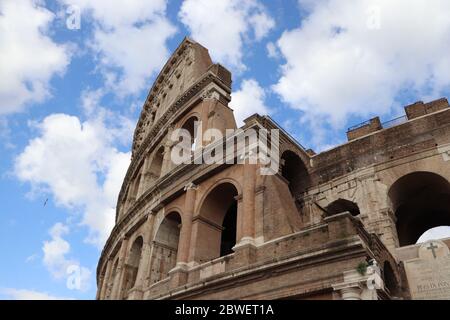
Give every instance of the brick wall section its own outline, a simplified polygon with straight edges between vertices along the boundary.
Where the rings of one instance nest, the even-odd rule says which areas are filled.
[[[415,103],[407,106],[405,107],[405,111],[407,116],[409,120],[432,113],[443,110],[444,109],[449,107],[449,104],[446,98],[442,98],[425,104],[421,101]]]
[[[341,281],[343,271],[355,269],[360,262],[373,258],[382,261],[388,260],[393,263],[393,258],[388,251],[377,237],[366,232],[360,222],[348,213],[343,213],[326,219],[325,223],[317,227],[302,231],[280,239],[269,242],[257,248],[252,253],[244,253],[251,256],[246,263],[242,263],[243,259],[239,250],[232,255],[214,260],[211,264],[224,264],[225,272],[213,273],[206,278],[200,278],[201,268],[210,267],[210,264],[203,265],[196,269],[189,271],[186,289],[176,288],[169,289],[166,282],[162,282],[148,289],[147,298],[154,299],[169,296],[173,299],[266,299],[279,298],[296,295],[306,295],[312,293],[320,293],[324,290],[332,290],[332,284]],[[398,279],[400,271],[394,262],[392,266]],[[240,285],[236,286],[237,281]]]
[[[349,141],[351,141],[358,138],[377,131],[382,129],[382,127],[381,122],[379,117],[375,117],[370,120],[365,124],[354,129],[350,129],[347,133],[347,137]]]
[[[436,139],[442,136],[450,136],[450,108],[443,111],[431,114],[422,118],[418,118],[400,125],[365,136],[333,149],[319,154],[313,157],[313,170],[312,177],[314,184],[318,184],[323,183],[363,167],[392,160],[437,146]],[[442,102],[437,102],[429,108],[439,108],[443,106]]]

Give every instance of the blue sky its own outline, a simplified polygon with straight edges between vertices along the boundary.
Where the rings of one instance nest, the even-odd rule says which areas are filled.
[[[388,120],[402,114],[402,106],[418,100],[429,100],[450,95],[450,3],[445,0],[347,0],[291,0],[259,1],[190,0],[184,1],[144,0],[121,1],[53,0],[2,0],[0,4],[0,168],[0,251],[3,255],[0,271],[0,298],[61,298],[90,299],[95,297],[95,270],[101,248],[113,224],[116,198],[130,158],[130,146],[135,123],[152,82],[170,54],[186,35],[208,47],[214,60],[223,64],[233,72],[232,106],[239,124],[246,117],[256,112],[269,114],[306,147],[319,151],[344,142],[346,129],[375,115]]]

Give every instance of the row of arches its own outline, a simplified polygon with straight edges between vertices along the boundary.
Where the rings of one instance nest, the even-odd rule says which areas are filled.
[[[398,243],[399,246],[405,246],[428,240],[432,237],[436,237],[437,233],[432,231],[439,230],[443,230],[439,233],[444,237],[450,237],[450,184],[446,179],[439,175],[431,172],[413,172],[402,177],[395,182],[389,190],[388,197],[393,214],[394,212]],[[357,216],[361,213],[358,204],[346,199],[338,199],[329,204],[325,209],[327,215],[332,215],[344,212],[350,212],[353,216]]]
[[[231,254],[237,241],[237,204],[238,189],[232,182],[223,182],[213,188],[203,200],[198,215],[201,219],[197,226],[197,234],[195,242],[195,261],[200,263]],[[147,270],[143,270],[150,285],[165,279],[169,276],[169,271],[176,266],[180,241],[180,234],[183,227],[183,222],[181,214],[175,210],[166,214],[158,226],[154,235],[149,244],[150,250],[150,258]],[[144,238],[140,235],[133,240],[129,250],[123,271],[124,272],[123,287],[120,294],[122,298],[126,298],[127,293],[135,286],[139,272],[139,267],[142,266],[141,259],[146,255],[143,255],[144,245]],[[118,268],[118,256],[114,261],[111,274],[108,280],[110,288],[116,282],[120,282]],[[111,289],[106,295],[111,294]]]
[[[437,235],[450,236],[450,183],[444,178],[436,173],[419,171],[408,174],[398,179],[390,188],[388,194],[389,203],[396,220],[396,228],[399,246],[410,245]],[[280,173],[287,181],[291,193],[299,210],[298,199],[312,184],[305,164],[295,152],[288,150],[281,154]],[[360,209],[357,203],[344,199],[339,199],[329,204],[325,209],[327,215],[332,215],[347,211],[357,217],[360,213]]]
[[[443,177],[431,172],[415,172],[398,179],[389,190],[388,195],[394,213],[397,219],[396,226],[400,246],[416,243],[422,234],[428,230],[443,225],[450,226],[450,183]],[[222,182],[214,187],[207,193],[202,201],[197,216],[202,218],[197,225],[195,241],[191,242],[195,248],[195,261],[200,263],[231,254],[237,241],[238,198],[239,192],[237,187],[231,182]],[[158,282],[169,276],[169,271],[175,267],[177,262],[178,250],[180,246],[180,233],[183,226],[183,219],[179,212],[173,211],[167,214],[158,225],[157,230],[150,242],[151,252],[148,270],[146,270],[150,284]],[[141,263],[144,240],[140,235],[134,241],[130,247],[125,270],[124,294],[134,287],[138,276]],[[358,204],[346,199],[337,199],[324,208],[328,216],[347,211],[354,216],[360,216]],[[117,279],[118,258],[114,262],[110,281],[114,283]],[[287,168],[285,172],[291,172]]]
[[[165,159],[164,159],[166,151],[164,145],[160,145],[153,153],[148,155],[147,158],[136,171],[137,172],[133,177],[126,191],[126,196],[123,198],[122,205],[125,211],[144,191],[145,187],[151,185],[164,174],[163,166]],[[187,130],[191,138],[191,149],[194,150],[196,145],[196,124],[198,120],[198,116],[192,116],[185,120],[180,128]]]

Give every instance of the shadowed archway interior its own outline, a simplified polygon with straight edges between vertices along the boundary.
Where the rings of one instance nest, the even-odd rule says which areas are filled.
[[[153,242],[150,276],[150,284],[157,282],[164,279],[168,276],[169,271],[175,267],[176,263],[178,249],[181,224],[181,217],[177,212],[174,212],[167,214],[161,223],[156,234],[156,236]]]
[[[283,153],[281,157],[281,175],[288,181],[289,185],[289,189],[291,193],[294,197],[298,196],[306,190],[310,184],[310,179],[305,165],[302,161],[298,155],[293,152],[288,150]]]
[[[130,250],[128,260],[126,265],[125,286],[125,290],[124,295],[127,295],[129,289],[133,288],[135,284],[138,272],[140,260],[141,259],[143,244],[143,238],[140,236],[135,239]]]
[[[421,235],[426,231],[434,227],[445,225],[450,225],[450,183],[440,175],[429,172],[414,172],[403,177],[397,180],[390,189],[388,194],[390,199],[393,210],[397,219],[396,226],[400,246],[415,244]]]
[[[360,211],[358,205],[354,202],[344,199],[339,199],[335,201],[334,201],[328,205],[325,209],[327,213],[329,216],[345,212],[349,212],[353,215],[351,216],[356,216],[360,214]]]
[[[203,202],[199,213],[200,219],[196,226],[197,230],[196,253],[195,257],[196,261],[201,262],[208,261],[226,255],[233,253],[232,249],[236,243],[237,217],[237,202],[236,197],[238,194],[236,187],[231,183],[226,182],[218,185],[211,191],[208,194]]]

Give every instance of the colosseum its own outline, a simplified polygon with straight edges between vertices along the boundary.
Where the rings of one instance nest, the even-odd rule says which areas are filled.
[[[450,299],[450,238],[417,243],[420,236],[433,227],[450,225],[450,108],[446,99],[406,105],[404,116],[384,123],[377,117],[349,129],[346,143],[318,154],[300,144],[267,115],[251,115],[233,136],[228,129],[237,129],[232,109],[228,105],[231,100],[232,75],[226,68],[212,61],[207,49],[186,37],[169,59],[156,79],[146,99],[134,133],[131,161],[118,198],[115,225],[101,255],[97,270],[97,299],[353,299]],[[261,174],[268,164],[250,162],[252,146],[245,137],[247,132],[265,132],[269,132],[266,142],[279,156],[274,174]],[[176,164],[171,157],[175,144],[173,133],[182,128],[193,136],[191,162]],[[199,151],[224,144],[233,146],[232,161],[218,162],[194,161]],[[210,129],[222,134],[223,138],[212,139],[198,134]],[[244,135],[244,144],[238,144],[238,135]]]

